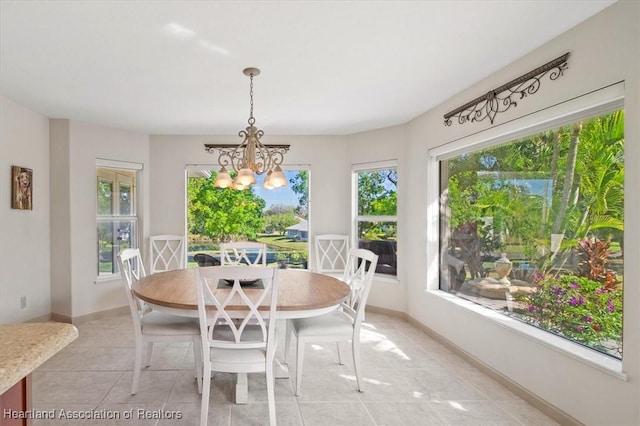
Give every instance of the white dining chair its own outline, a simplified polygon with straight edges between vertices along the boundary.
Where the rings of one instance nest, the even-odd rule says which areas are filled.
[[[183,342],[192,342],[196,368],[196,375],[199,391],[202,386],[201,352],[200,333],[199,323],[197,319],[178,316],[154,311],[132,292],[132,282],[146,276],[139,249],[125,249],[118,256],[120,268],[133,321],[135,336],[135,360],[131,393],[136,395],[143,361],[143,351],[146,347],[145,366],[150,366],[154,343]]]
[[[222,266],[245,264],[251,266],[267,266],[267,244],[249,241],[241,241],[239,242],[220,243],[220,258]]]
[[[150,237],[150,274],[176,269],[184,269],[186,265],[185,237],[181,235],[158,235]]]
[[[224,372],[245,375],[249,373],[264,372],[266,376],[268,408],[270,425],[275,426],[276,422],[273,367],[277,340],[275,333],[278,284],[278,269],[260,266],[249,268],[242,266],[216,266],[196,269],[196,285],[202,349],[203,369],[203,380],[201,406],[201,426],[207,425],[211,372]],[[226,310],[229,304],[244,305],[245,309]],[[244,287],[240,283],[257,279],[261,280],[256,284]],[[258,310],[259,305],[268,305],[268,311]],[[227,281],[233,281],[231,289]]]
[[[346,235],[332,234],[315,235],[316,267],[315,272],[327,274],[341,279],[343,277],[349,252],[349,237]]]
[[[362,371],[360,365],[360,332],[366,304],[373,280],[378,258],[377,254],[365,249],[351,249],[347,261],[347,268],[343,279],[351,288],[351,296],[341,305],[341,309],[322,315],[314,317],[291,319],[287,321],[285,347],[285,362],[286,364],[291,338],[294,334],[297,340],[296,351],[296,385],[295,394],[299,397],[301,387],[304,351],[304,344],[310,342],[336,342],[338,353],[338,361],[342,365],[339,347],[339,342],[351,340],[352,353],[358,387],[359,391],[363,391]]]

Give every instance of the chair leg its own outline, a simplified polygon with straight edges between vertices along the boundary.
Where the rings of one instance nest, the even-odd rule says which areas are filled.
[[[295,395],[300,396],[301,385],[302,377],[303,364],[304,352],[304,341],[297,335],[296,356],[296,384]]]
[[[137,391],[142,365],[143,347],[145,344],[141,338],[136,337],[135,360],[134,364],[133,377],[131,392],[132,395],[137,393]]]
[[[275,398],[274,389],[274,379],[273,362],[271,362],[270,365],[267,365],[266,372],[267,391],[269,414],[269,422],[270,426],[276,426]]]
[[[235,404],[248,404],[248,373],[236,373],[235,399]]]
[[[145,367],[149,367],[151,364],[152,355],[153,349],[153,342],[147,342],[147,351],[146,356]]]
[[[340,348],[339,341],[336,342],[336,347],[338,359],[338,361],[340,365],[344,365],[344,364],[341,358]]]
[[[293,332],[291,325],[289,320],[286,320],[285,337],[285,344],[283,362],[288,365],[288,351],[289,353],[291,339]]]
[[[360,363],[360,344],[359,339],[353,338],[352,341],[352,347],[353,359],[356,376],[358,388],[359,392],[363,392],[363,386],[362,373]]]
[[[194,357],[196,372],[196,377],[198,388],[199,393],[202,394],[203,380],[203,372],[202,349],[201,340],[200,336],[193,336],[193,347]]]
[[[211,372],[210,367],[208,368],[205,367],[203,370],[202,381],[202,388],[201,407],[200,426],[207,426],[208,418],[208,410],[210,391]]]

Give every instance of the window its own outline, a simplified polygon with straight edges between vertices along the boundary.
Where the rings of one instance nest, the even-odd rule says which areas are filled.
[[[393,276],[397,275],[397,168],[395,162],[391,162],[357,165],[353,168],[355,212],[354,229],[358,247],[370,250],[379,256],[376,272]]]
[[[107,277],[119,273],[117,257],[122,249],[133,248],[137,247],[136,227],[137,223],[136,210],[136,174],[135,170],[119,169],[98,166],[96,170],[97,182],[97,222],[98,260],[97,265],[98,277]]]
[[[289,186],[275,189],[262,189],[264,175],[256,175],[257,183],[247,190],[236,190],[228,188],[217,188],[213,186],[219,166],[203,165],[188,165],[187,170],[187,205],[188,267],[219,265],[219,244],[223,242],[248,240],[261,242],[267,244],[267,261],[268,265],[292,268],[307,268],[308,250],[308,217],[309,205],[308,188],[310,171],[308,166],[282,166]],[[235,178],[235,172],[230,173]]]
[[[540,127],[525,136],[470,147],[463,152],[440,158],[440,246],[441,258],[440,289],[615,358],[622,359],[622,314],[624,227],[624,111],[616,106],[571,118],[551,127]]]

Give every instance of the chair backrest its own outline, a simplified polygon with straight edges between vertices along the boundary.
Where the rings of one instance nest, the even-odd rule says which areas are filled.
[[[244,349],[265,348],[271,357],[275,354],[275,326],[278,286],[278,269],[269,267],[215,266],[204,268],[196,268],[196,284],[199,319],[204,352],[208,353],[208,348]],[[229,339],[221,340],[214,338],[216,326],[232,332],[225,335]],[[241,283],[256,280],[260,279],[259,283],[244,287]],[[233,311],[226,309],[230,305],[235,305]],[[268,311],[259,309],[259,306],[268,307]],[[251,325],[252,333],[245,333]],[[254,331],[257,326],[261,332],[259,334]],[[242,305],[242,309],[238,310],[236,305]],[[233,321],[240,316],[242,317],[240,321]],[[207,310],[207,306],[214,308]]]
[[[266,266],[267,262],[267,249],[266,244],[262,243],[247,241],[223,243],[220,244],[220,258],[222,266],[229,265],[236,265],[245,264],[251,266]]]
[[[363,317],[368,297],[374,277],[378,259],[378,255],[369,250],[356,248],[352,248],[349,252],[347,264],[344,275],[342,279],[350,286],[351,290],[350,296],[342,305],[343,311],[353,318],[355,326],[358,328]]]
[[[120,270],[123,277],[123,281],[134,324],[135,330],[141,331],[141,324],[140,320],[146,308],[144,302],[136,297],[132,290],[133,279],[137,280],[146,276],[146,274],[139,249],[126,249],[120,252],[118,257],[120,265]]]
[[[316,272],[321,273],[338,273],[342,274],[346,268],[349,251],[349,237],[346,235],[332,234],[315,235]]]
[[[157,235],[150,237],[150,273],[154,273],[159,272],[176,269],[184,269],[186,266],[185,239],[183,235]]]

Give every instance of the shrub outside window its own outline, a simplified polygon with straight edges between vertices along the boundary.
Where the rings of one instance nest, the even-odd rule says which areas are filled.
[[[97,251],[97,267],[98,277],[104,277],[119,273],[117,257],[123,249],[137,247],[136,228],[137,223],[135,198],[135,190],[136,172],[132,170],[125,170],[97,167],[97,240],[98,244]]]
[[[624,110],[618,110],[606,114],[576,121],[491,147],[474,150],[440,161],[441,233],[440,237],[442,258],[440,289],[447,291],[613,357],[622,359],[622,326],[624,198]]]
[[[397,276],[397,168],[394,161],[393,163],[359,165],[354,167],[355,207],[355,230],[357,241],[357,247],[370,250],[379,256],[376,273]]]

